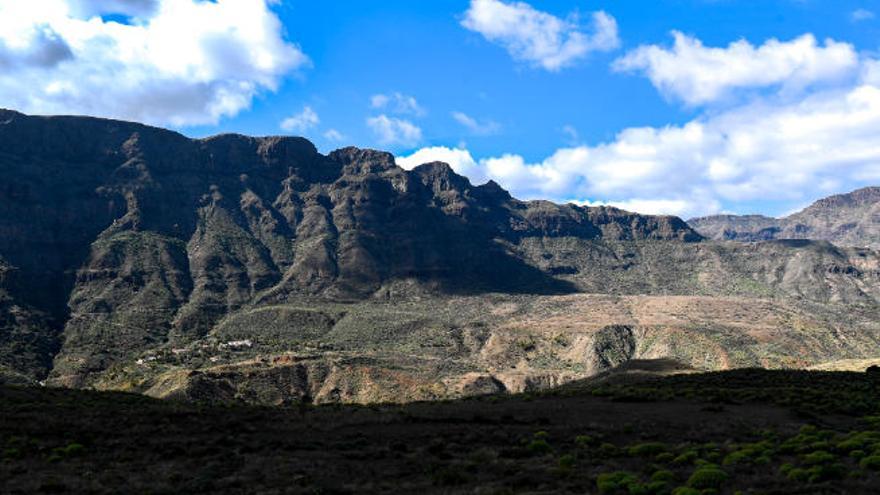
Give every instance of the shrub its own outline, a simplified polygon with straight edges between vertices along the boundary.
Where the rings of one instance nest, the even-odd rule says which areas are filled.
[[[662,463],[667,463],[674,460],[677,457],[672,453],[668,452],[664,452],[655,456],[655,461]]]
[[[699,468],[693,472],[688,481],[688,486],[701,489],[714,488],[720,487],[729,477],[726,472],[715,466],[711,466],[707,465]]]
[[[639,457],[651,456],[665,452],[667,449],[663,443],[655,442],[645,443],[629,447],[628,454],[632,456],[641,456]]]
[[[841,463],[835,463],[833,464],[829,464],[814,466],[808,470],[808,481],[811,483],[815,483],[827,480],[841,479],[846,475],[846,469]]]
[[[805,482],[809,480],[810,474],[807,469],[799,468],[792,468],[787,472],[786,476],[789,480],[801,482]]]
[[[701,495],[701,491],[694,488],[682,486],[677,488],[672,491],[672,495]]]
[[[820,450],[803,456],[803,460],[805,464],[810,465],[828,464],[836,460],[836,456],[825,451]]]
[[[664,481],[652,481],[643,486],[649,494],[665,494],[669,493],[668,487],[668,483]]]
[[[630,487],[639,484],[637,477],[632,473],[624,471],[619,471],[610,473],[602,473],[597,478],[597,487],[600,493],[606,494],[610,494],[622,492],[631,492]]]
[[[579,447],[583,448],[587,447],[596,443],[595,439],[589,435],[579,435],[575,437],[575,444]]]
[[[569,471],[574,467],[575,461],[575,457],[570,454],[565,454],[558,459],[558,465],[561,470],[565,471]]]
[[[698,458],[698,453],[693,450],[689,450],[682,453],[675,458],[672,462],[675,464],[688,464],[693,462]]]
[[[859,464],[861,468],[873,470],[880,471],[880,455],[871,455],[862,459]]]
[[[659,470],[655,472],[651,477],[651,481],[657,481],[668,482],[674,480],[674,473],[668,470]]]
[[[14,447],[10,447],[3,450],[3,459],[18,459],[22,457],[22,453],[20,449]]]
[[[540,455],[548,453],[552,450],[551,446],[543,439],[536,439],[528,444],[527,448],[531,453],[536,455]]]

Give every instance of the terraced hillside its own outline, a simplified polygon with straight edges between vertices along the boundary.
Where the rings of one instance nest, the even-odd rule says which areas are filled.
[[[3,110],[0,121],[0,243],[0,370],[7,380],[137,391],[160,397],[225,398],[261,403],[395,400],[449,397],[501,390],[516,391],[544,387],[587,376],[636,357],[676,357],[698,368],[809,366],[838,359],[875,359],[880,329],[880,253],[866,249],[838,247],[826,242],[780,241],[748,244],[706,241],[679,218],[644,216],[619,210],[516,200],[495,183],[475,186],[440,162],[403,171],[388,153],[346,147],[323,156],[304,138],[225,135],[199,140],[139,124],[79,117],[34,117]]]

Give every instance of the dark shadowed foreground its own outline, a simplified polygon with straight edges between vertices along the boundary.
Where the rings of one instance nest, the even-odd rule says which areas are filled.
[[[123,393],[8,387],[0,389],[0,473],[3,493],[337,493],[622,493],[637,494],[758,493],[875,493],[880,483],[880,424],[876,378],[870,373],[741,370],[727,372],[657,377],[642,373],[613,374],[539,395],[487,396],[457,401],[370,406],[336,405],[269,408],[182,403]]]

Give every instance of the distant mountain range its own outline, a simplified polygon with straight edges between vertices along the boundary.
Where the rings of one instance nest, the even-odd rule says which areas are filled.
[[[708,241],[678,217],[641,215],[609,207],[584,207],[515,199],[494,182],[476,187],[443,163],[427,163],[407,172],[386,152],[345,147],[323,156],[304,138],[221,135],[199,140],[140,124],[83,117],[40,117],[0,110],[0,380],[137,391],[160,397],[219,398],[252,402],[412,400],[544,387],[595,374],[633,358],[672,357],[696,368],[715,369],[742,366],[809,366],[846,358],[873,358],[880,341],[880,253],[810,241],[770,241],[755,245]]]
[[[754,241],[777,239],[801,239],[826,240],[842,246],[868,247],[880,250],[880,187],[867,187],[848,193],[831,196],[817,201],[803,210],[783,218],[774,218],[758,215],[715,215],[688,220],[689,224],[707,238],[721,240]]]

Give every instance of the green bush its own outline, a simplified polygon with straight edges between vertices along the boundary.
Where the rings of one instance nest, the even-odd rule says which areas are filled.
[[[632,492],[630,488],[639,485],[638,478],[632,473],[624,471],[619,471],[610,473],[602,473],[597,478],[597,487],[600,493],[606,494],[623,493],[627,493]]]
[[[846,474],[847,471],[844,465],[839,463],[835,463],[833,464],[827,464],[815,466],[808,470],[809,475],[808,480],[811,483],[816,483],[828,480],[834,480],[843,478]]]
[[[849,452],[849,456],[856,459],[860,459],[864,457],[865,457],[866,453],[862,450],[853,450]]]
[[[566,471],[571,470],[574,466],[576,460],[574,456],[570,454],[566,454],[559,457],[558,461],[558,465],[561,470]]]
[[[667,448],[665,444],[657,442],[651,442],[632,446],[628,450],[628,454],[631,456],[637,456],[642,457],[651,456],[665,452]]]
[[[675,464],[689,464],[694,462],[698,457],[698,453],[693,450],[689,450],[682,453],[676,457],[672,462]]]
[[[584,448],[595,444],[596,440],[589,435],[579,435],[575,437],[575,444],[579,447]]]
[[[699,468],[693,472],[688,481],[688,486],[701,489],[712,488],[719,488],[729,477],[727,473],[716,466],[707,465]]]
[[[806,465],[814,465],[827,464],[832,462],[836,460],[836,456],[825,451],[820,450],[803,456],[803,460]]]
[[[807,469],[801,468],[791,468],[786,474],[786,476],[789,480],[801,482],[805,482],[809,480],[810,474]]]
[[[862,469],[868,469],[876,471],[880,471],[880,455],[872,455],[862,459],[859,464]]]
[[[651,481],[644,486],[648,494],[669,494],[668,483],[664,481]]]
[[[651,477],[651,481],[657,481],[668,482],[674,480],[674,473],[668,470],[659,470],[654,472]]]
[[[701,495],[701,491],[690,487],[683,486],[677,488],[672,491],[672,495]]]
[[[534,455],[540,455],[548,453],[553,449],[546,440],[542,439],[537,439],[532,441],[527,445],[527,449]]]

